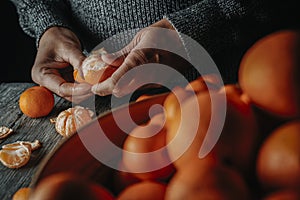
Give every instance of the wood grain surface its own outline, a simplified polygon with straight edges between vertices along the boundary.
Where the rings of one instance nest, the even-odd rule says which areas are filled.
[[[42,147],[32,153],[30,160],[25,166],[17,169],[9,169],[0,163],[0,200],[11,200],[14,193],[21,187],[28,187],[30,184],[33,176],[37,170],[43,158],[55,148],[63,138],[56,131],[54,125],[50,123],[50,119],[55,117],[63,110],[72,107],[72,103],[65,100],[55,95],[55,107],[49,115],[45,117],[33,119],[26,116],[20,111],[18,103],[20,94],[26,89],[34,85],[33,83],[0,83],[0,126],[6,126],[13,129],[15,133],[0,141],[0,146],[10,143],[23,140],[30,141],[38,140],[42,143]],[[83,106],[90,107],[95,110],[96,114],[97,115],[110,109],[110,96],[106,97],[93,97],[89,100],[83,103]]]

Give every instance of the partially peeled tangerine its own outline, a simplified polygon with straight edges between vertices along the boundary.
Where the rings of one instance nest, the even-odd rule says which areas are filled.
[[[80,83],[88,83],[92,85],[99,83],[105,80],[111,76],[116,70],[117,68],[107,64],[102,60],[101,56],[105,54],[107,54],[107,52],[104,48],[100,48],[100,49],[92,51],[90,55],[83,61],[82,66],[82,75],[81,75],[76,68],[73,73],[74,80]]]

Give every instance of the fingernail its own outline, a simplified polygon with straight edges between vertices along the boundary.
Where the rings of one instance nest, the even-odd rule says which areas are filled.
[[[114,90],[113,88],[112,94],[117,97],[122,97],[123,95],[120,89],[119,88],[115,88]]]
[[[115,88],[115,90],[114,88],[112,92],[115,93],[119,93],[120,91],[120,89],[119,88]]]
[[[91,87],[91,91],[94,93],[98,92],[97,91],[97,85],[94,85]]]

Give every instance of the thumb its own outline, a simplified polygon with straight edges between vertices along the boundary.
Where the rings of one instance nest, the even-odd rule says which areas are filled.
[[[102,57],[101,57],[104,62],[115,67],[119,67],[124,61],[128,54],[137,46],[138,42],[138,37],[135,37],[131,42],[122,49],[116,52],[108,54],[103,54]]]
[[[63,59],[72,65],[74,69],[80,69],[81,71],[81,66],[83,61],[86,57],[80,49],[76,48],[69,48],[71,49],[67,49],[63,55]]]
[[[116,67],[119,67],[123,62],[127,54],[126,55],[122,54],[119,50],[118,52],[109,54],[103,54],[101,57],[102,60],[109,65]]]
[[[83,77],[82,66],[82,64],[84,60],[86,57],[82,52],[80,49],[74,48],[70,48],[72,49],[69,49],[65,52],[64,57],[63,59],[65,60],[72,65],[74,69],[77,69],[80,76]]]

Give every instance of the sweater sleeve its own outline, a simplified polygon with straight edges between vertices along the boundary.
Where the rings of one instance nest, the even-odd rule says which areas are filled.
[[[237,73],[240,60],[247,49],[259,38],[268,33],[280,28],[285,28],[299,20],[299,12],[293,9],[296,4],[296,0],[288,0],[284,3],[276,0],[253,0],[249,1],[243,0],[203,0],[183,10],[165,16],[175,28],[181,37],[187,51],[190,56],[193,52],[193,48],[189,41],[184,39],[183,35],[187,35],[200,44],[210,55],[216,64],[225,82],[237,82]]]
[[[71,27],[69,21],[70,15],[68,15],[69,10],[67,6],[63,0],[10,0],[15,6],[17,10],[19,18],[19,22],[21,27],[25,33],[32,37],[36,39],[36,43],[37,47],[41,36],[47,29],[53,26],[61,26],[69,28]]]

